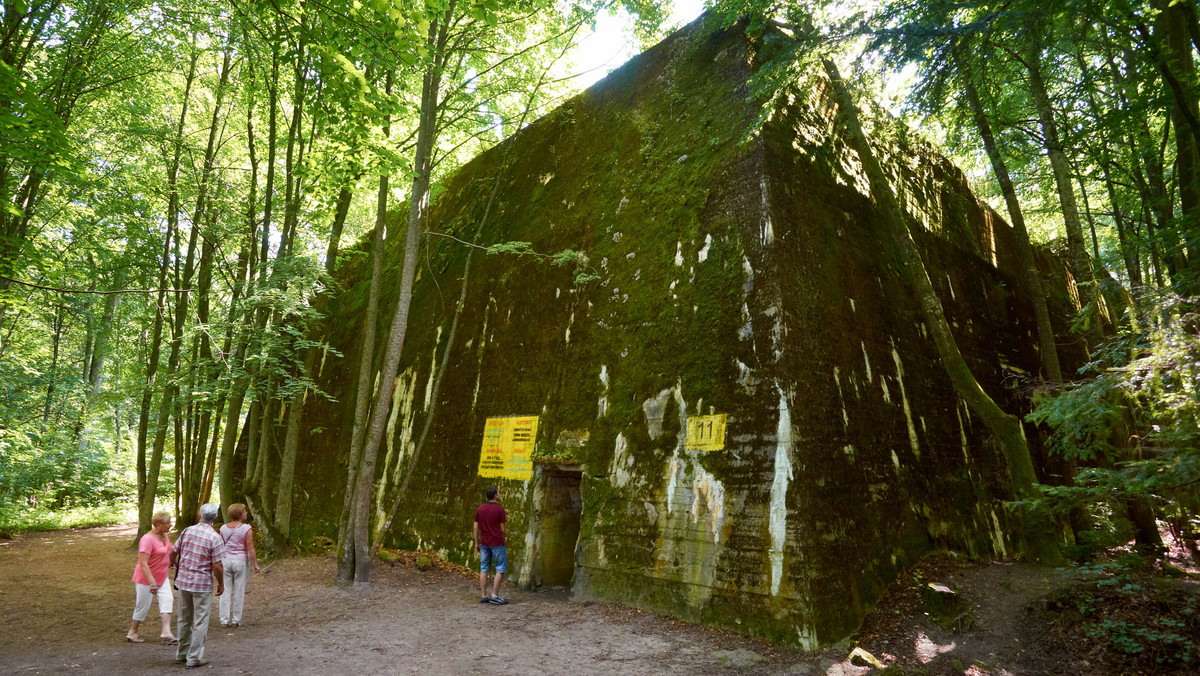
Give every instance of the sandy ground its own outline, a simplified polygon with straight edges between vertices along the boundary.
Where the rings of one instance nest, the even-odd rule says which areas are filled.
[[[330,557],[319,556],[274,561],[265,573],[250,578],[242,627],[224,630],[217,624],[215,603],[205,656],[213,664],[199,673],[277,674],[384,673],[466,674],[502,673],[525,674],[691,674],[719,669],[712,652],[748,648],[769,660],[742,673],[787,673],[793,665],[817,661],[814,656],[779,649],[734,635],[610,605],[568,603],[562,589],[537,593],[506,589],[510,606],[479,605],[477,580],[450,572],[378,564],[368,591],[341,590],[333,587],[334,565]],[[133,604],[132,570],[137,553],[129,546],[135,532],[133,525],[29,534],[0,543],[0,673],[156,673],[175,668],[174,647],[156,642],[160,626],[156,606],[142,626],[143,645],[124,641]]]
[[[907,675],[1120,674],[1141,671],[1095,659],[1040,611],[1055,581],[1054,571],[1015,563],[964,561],[936,556],[899,580],[854,638],[815,654],[791,650],[720,631],[614,605],[569,602],[562,588],[535,592],[504,588],[510,606],[479,605],[477,580],[470,572],[444,567],[421,571],[410,565],[377,563],[370,590],[345,590],[334,587],[334,562],[329,555],[275,560],[250,579],[242,627],[224,630],[217,622],[215,602],[205,657],[212,663],[198,673],[245,674],[551,674],[779,674],[857,676],[872,670],[851,665],[849,653],[857,645]],[[124,641],[133,604],[133,525],[20,535],[0,542],[0,674],[114,673],[138,674],[177,670],[174,647],[157,642],[159,618],[155,607],[142,627],[143,645]],[[934,579],[959,590],[979,622],[971,631],[950,632],[929,621],[918,590]],[[734,670],[723,665],[723,652],[753,651],[761,662]]]

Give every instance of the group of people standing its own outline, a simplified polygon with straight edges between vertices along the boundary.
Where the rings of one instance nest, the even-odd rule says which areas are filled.
[[[203,658],[214,593],[219,599],[219,618],[222,627],[238,627],[241,623],[249,565],[256,573],[260,571],[253,543],[252,527],[245,523],[247,512],[244,504],[229,505],[226,522],[218,531],[213,527],[220,510],[216,504],[204,504],[199,509],[200,522],[184,529],[174,546],[168,536],[172,523],[171,513],[163,511],[152,515],[152,529],[139,540],[138,559],[132,579],[135,585],[135,608],[126,641],[143,644],[139,631],[153,600],[157,599],[162,625],[161,637],[165,642],[177,645],[176,661],[191,669],[209,664]],[[177,616],[176,634],[171,632],[171,616],[174,610],[174,589],[179,591],[180,610]],[[168,580],[170,567],[176,569],[174,581]],[[231,594],[224,594],[227,586]]]
[[[253,541],[253,528],[246,523],[247,511],[244,504],[229,505],[226,522],[218,530],[213,527],[220,510],[216,504],[203,504],[199,510],[199,523],[184,529],[174,545],[169,537],[172,521],[171,512],[161,511],[152,516],[152,529],[139,540],[138,557],[132,579],[135,585],[135,609],[126,640],[133,643],[145,642],[138,632],[156,598],[162,622],[161,637],[165,642],[177,645],[176,661],[190,668],[205,666],[204,651],[214,595],[219,598],[219,618],[221,627],[240,627],[249,566],[260,573]],[[493,485],[485,490],[486,502],[477,509],[474,520],[473,539],[481,558],[480,586],[481,603],[503,605],[509,602],[498,595],[506,565],[505,531],[506,511],[499,504],[499,489]],[[175,634],[171,630],[171,619],[174,609],[174,590],[178,590],[180,607]],[[486,592],[489,566],[495,571],[491,593]],[[169,579],[169,568],[176,568],[174,580]]]

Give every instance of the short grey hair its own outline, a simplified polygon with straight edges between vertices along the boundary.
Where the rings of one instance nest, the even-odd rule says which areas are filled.
[[[211,503],[203,504],[199,509],[199,516],[202,521],[210,524],[214,522],[219,513],[219,509],[218,505]]]

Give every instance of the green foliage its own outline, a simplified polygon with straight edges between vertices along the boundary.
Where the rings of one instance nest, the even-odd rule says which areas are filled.
[[[1184,529],[1194,528],[1200,502],[1200,341],[1193,329],[1195,318],[1178,299],[1169,298],[1160,311],[1171,319],[1144,333],[1129,331],[1108,341],[1096,354],[1097,359],[1084,370],[1094,376],[1054,391],[1040,391],[1035,397],[1036,407],[1027,418],[1051,429],[1047,442],[1053,452],[1089,465],[1080,470],[1072,487],[1046,487],[1047,495],[1061,508],[1083,504],[1100,505],[1113,498],[1135,496],[1154,501]]]
[[[1072,604],[1080,615],[1083,634],[1130,658],[1153,663],[1158,666],[1189,664],[1200,658],[1200,646],[1196,641],[1196,633],[1200,626],[1200,596],[1193,591],[1153,577],[1144,559],[1129,554],[1110,561],[1081,566],[1077,569],[1078,581],[1068,592]],[[1155,609],[1149,614],[1144,612],[1147,607]]]
[[[35,532],[110,525],[130,522],[135,516],[135,512],[125,505],[115,504],[106,504],[95,506],[83,506],[60,509],[51,509],[43,507],[19,509],[10,505],[0,506],[0,532]]]
[[[530,242],[516,241],[495,243],[485,248],[488,255],[512,255],[517,257],[532,256],[557,267],[573,267],[573,280],[575,284],[581,286],[601,279],[600,275],[590,264],[589,258],[584,252],[572,249],[566,249],[553,254],[543,254],[535,251]]]
[[[11,514],[41,509],[51,511],[72,508],[93,509],[126,503],[137,493],[130,455],[116,453],[101,446],[86,444],[81,449],[72,439],[50,434],[39,438],[27,432],[0,429],[0,509]]]

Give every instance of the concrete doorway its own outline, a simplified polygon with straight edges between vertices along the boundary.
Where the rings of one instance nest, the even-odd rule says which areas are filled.
[[[535,584],[548,586],[569,587],[574,574],[576,545],[579,537],[582,502],[580,488],[582,475],[580,470],[554,466],[543,466],[541,471],[543,486],[538,548],[538,563],[535,567]]]

